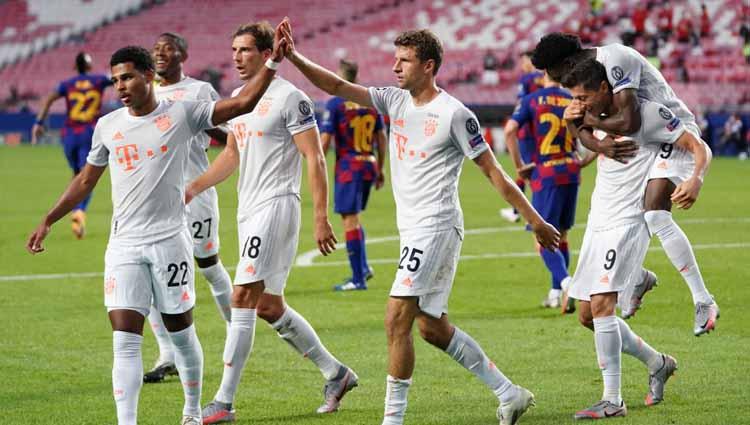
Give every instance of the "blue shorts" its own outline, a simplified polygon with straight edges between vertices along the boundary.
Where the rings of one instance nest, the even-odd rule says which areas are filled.
[[[88,127],[76,135],[72,129],[65,129],[65,134],[62,138],[63,149],[67,160],[70,167],[76,174],[80,172],[85,165],[87,157],[91,148],[94,127]]]
[[[533,155],[536,149],[536,142],[534,138],[526,138],[518,140],[520,155],[522,160],[525,164],[529,164],[533,162]]]
[[[345,183],[340,183],[337,178],[335,183],[334,204],[334,211],[338,214],[357,214],[365,209],[367,204],[373,180],[366,180],[361,172],[353,172],[351,180]]]
[[[532,205],[542,217],[546,221],[560,231],[565,231],[570,229],[574,225],[579,184],[569,184],[568,185],[554,186],[548,187],[532,194]]]

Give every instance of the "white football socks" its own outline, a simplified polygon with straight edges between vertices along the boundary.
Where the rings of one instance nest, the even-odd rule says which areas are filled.
[[[169,333],[164,324],[161,314],[152,303],[149,313],[147,317],[154,335],[157,341],[160,354],[157,363],[161,364],[166,363],[175,363],[175,358],[174,349],[171,341],[169,337]]]
[[[593,319],[595,343],[598,361],[602,373],[604,388],[602,400],[607,400],[620,407],[622,401],[621,394],[621,360],[622,340],[617,318],[615,315]]]
[[[384,419],[381,425],[403,425],[404,417],[407,406],[407,398],[409,388],[412,382],[412,378],[406,379],[398,379],[388,375],[387,378],[387,387],[385,401]]]
[[[663,361],[660,353],[655,350],[639,336],[634,333],[625,321],[618,317],[617,319],[622,342],[622,352],[630,355],[636,358],[645,364],[650,372],[654,372],[661,368]]]
[[[143,370],[141,348],[143,337],[137,334],[119,331],[113,331],[113,364],[112,375],[113,393],[116,405],[118,425],[137,425],[137,411],[139,395],[143,380]]]
[[[225,321],[229,322],[231,319],[231,305],[232,283],[230,276],[220,260],[215,265],[205,268],[199,268],[200,271],[207,280],[209,284],[210,290],[213,296],[218,309]]]
[[[204,358],[201,345],[196,332],[195,326],[191,324],[190,326],[182,330],[175,332],[170,332],[169,335],[175,350],[175,362],[183,388],[185,400],[183,415],[201,417],[201,396]]]
[[[710,304],[714,301],[707,290],[701,274],[691,245],[686,235],[673,219],[671,212],[662,210],[644,212],[644,217],[647,223],[650,233],[658,237],[665,252],[672,263],[682,276],[691,291],[694,304],[700,302]]]
[[[221,384],[215,396],[215,400],[228,404],[232,404],[234,399],[244,366],[252,351],[255,333],[257,316],[256,309],[236,308],[232,308],[231,313],[232,317],[223,355],[224,367]]]
[[[515,396],[516,388],[512,384],[486,355],[476,341],[457,327],[455,327],[454,335],[445,351],[451,357],[485,383],[495,394],[501,402],[510,400]]]
[[[303,317],[287,305],[285,311],[281,317],[271,325],[281,338],[285,340],[288,344],[305,357],[310,359],[319,369],[326,380],[331,380],[338,376],[340,370],[344,365],[331,355],[323,345],[313,328]]]

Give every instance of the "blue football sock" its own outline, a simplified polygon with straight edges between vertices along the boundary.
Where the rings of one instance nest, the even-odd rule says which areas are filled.
[[[362,269],[365,276],[369,273],[369,265],[367,261],[366,249],[365,234],[364,228],[360,226],[361,246],[361,257]]]
[[[86,210],[91,199],[91,193],[88,194],[74,209],[79,209],[85,211],[87,211]]]
[[[346,232],[346,243],[349,260],[352,271],[352,282],[358,285],[364,285],[364,271],[362,265],[362,257],[363,245],[359,228],[351,231]]]
[[[565,263],[566,269],[569,268],[570,264],[570,255],[569,251],[568,244],[567,242],[561,242],[559,248],[559,249],[563,256],[565,260]]]
[[[554,251],[550,251],[546,249],[541,249],[541,256],[546,266],[552,275],[552,289],[562,289],[560,284],[562,280],[569,276],[565,264],[565,260],[562,253],[558,250]]]

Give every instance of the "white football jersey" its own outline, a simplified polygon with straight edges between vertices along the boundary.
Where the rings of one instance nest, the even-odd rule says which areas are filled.
[[[229,121],[240,155],[240,174],[238,182],[238,220],[242,221],[264,202],[272,198],[285,195],[296,195],[299,199],[302,168],[302,156],[293,141],[292,136],[312,128],[317,128],[312,101],[301,91],[284,79],[276,76],[252,112],[235,118]],[[231,94],[235,96],[242,88],[238,88]]]
[[[215,102],[182,102],[160,101],[154,111],[147,115],[138,117],[130,115],[127,107],[120,108],[99,119],[92,138],[92,147],[86,162],[96,166],[110,166],[112,189],[113,215],[110,239],[126,245],[136,245],[152,243],[172,236],[186,229],[184,195],[185,179],[191,140],[194,135],[215,126],[211,123]]]
[[[372,88],[369,91],[372,102],[379,113],[390,116],[390,153],[391,181],[397,209],[397,223],[401,234],[415,231],[428,232],[444,230],[454,227],[463,231],[463,217],[458,195],[458,184],[464,157],[475,158],[488,149],[475,115],[459,101],[442,90],[432,101],[425,105],[415,106],[409,91],[394,87]]]
[[[596,60],[605,66],[608,80],[612,87],[615,94],[624,89],[635,89],[640,101],[649,101],[659,103],[665,106],[675,114],[687,126],[695,123],[695,118],[683,101],[678,98],[663,76],[648,60],[635,50],[624,45],[616,43],[596,48]]]
[[[189,77],[185,77],[180,81],[174,84],[166,86],[155,84],[155,93],[157,100],[186,101],[216,101],[220,99],[219,95],[209,83]],[[189,158],[189,163],[186,174],[186,184],[191,182],[204,173],[209,168],[209,162],[206,151],[210,142],[210,138],[205,132],[201,132],[193,136]],[[222,129],[229,131],[228,127],[223,124]],[[209,189],[215,191],[215,188]]]
[[[686,129],[683,123],[666,106],[653,102],[641,102],[640,107],[642,124],[639,132],[626,136],[635,141],[639,148],[634,158],[629,159],[627,165],[599,154],[597,165],[597,173],[587,225],[594,230],[602,230],[642,220],[644,209],[643,203],[648,176],[654,161],[661,150],[662,144],[674,144]],[[605,134],[597,130],[595,136],[602,138]]]

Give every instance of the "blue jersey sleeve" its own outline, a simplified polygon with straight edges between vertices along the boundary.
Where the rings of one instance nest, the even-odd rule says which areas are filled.
[[[66,82],[60,82],[56,90],[57,94],[62,97],[66,97],[67,95],[67,85],[64,83]]]
[[[337,98],[332,98],[326,102],[325,110],[323,114],[323,118],[320,125],[320,132],[322,133],[335,134],[337,110],[338,104]]]
[[[376,120],[374,129],[375,131],[379,131],[383,129],[384,127],[383,119],[381,114],[377,113],[376,116]]]
[[[521,128],[526,124],[532,122],[533,112],[530,106],[530,96],[524,96],[516,107],[516,108],[511,118],[518,123]]]

